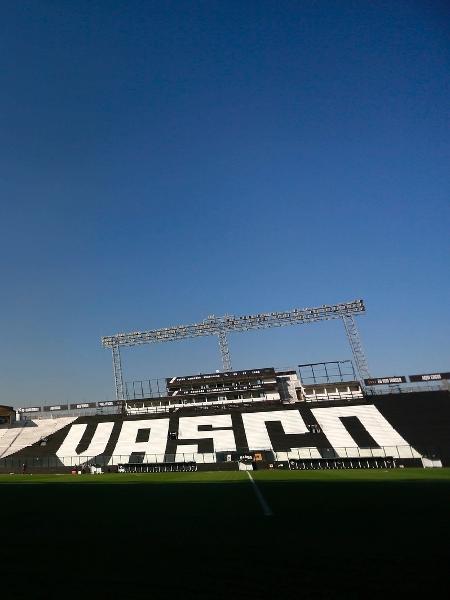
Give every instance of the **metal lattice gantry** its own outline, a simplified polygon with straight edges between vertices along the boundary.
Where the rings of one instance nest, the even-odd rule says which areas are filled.
[[[152,343],[159,343],[212,335],[217,336],[224,370],[231,370],[232,366],[228,342],[228,333],[303,324],[341,318],[344,323],[345,329],[355,361],[356,368],[361,379],[370,377],[366,360],[354,317],[365,312],[365,306],[363,300],[359,299],[350,302],[332,305],[325,305],[313,308],[298,308],[281,312],[262,313],[242,316],[227,315],[218,317],[213,315],[199,323],[187,325],[181,325],[142,332],[120,333],[102,338],[102,346],[112,349],[114,378],[117,400],[124,400],[124,387],[120,352],[120,348]]]

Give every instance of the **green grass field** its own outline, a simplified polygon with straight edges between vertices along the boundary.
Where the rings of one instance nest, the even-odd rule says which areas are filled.
[[[0,493],[2,512],[1,561],[3,580],[2,598],[62,598],[83,596],[101,598],[280,598],[373,598],[388,594],[438,593],[439,586],[447,585],[450,530],[450,469],[421,470],[409,469],[382,471],[259,471],[251,473],[258,489],[273,514],[265,517],[255,488],[245,472],[224,472],[134,475],[123,474],[87,475],[0,475]]]

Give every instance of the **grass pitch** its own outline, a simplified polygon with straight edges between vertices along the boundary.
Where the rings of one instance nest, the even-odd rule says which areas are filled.
[[[219,598],[373,598],[388,594],[437,593],[440,586],[447,585],[450,530],[450,469],[379,471],[256,471],[251,474],[273,516],[265,516],[254,486],[245,472],[84,475],[0,475],[0,499],[2,510],[1,566],[3,575],[2,598],[62,598],[86,596],[100,598]]]

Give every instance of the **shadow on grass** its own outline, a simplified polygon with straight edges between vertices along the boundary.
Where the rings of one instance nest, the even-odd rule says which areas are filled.
[[[209,482],[203,475],[181,485],[159,481],[157,486],[135,479],[134,485],[118,485],[105,479],[101,482],[43,483],[36,485],[0,485],[3,520],[2,525],[1,563],[12,595],[4,594],[5,598],[39,597],[56,598],[86,595],[113,598],[171,597],[194,598],[370,598],[389,593],[404,594],[423,592],[429,594],[445,583],[450,529],[450,480],[388,481],[328,481],[298,478],[288,482],[256,476],[257,485],[274,512],[274,517],[264,517],[256,495],[245,473],[235,479]],[[38,589],[45,590],[45,595],[35,594]]]

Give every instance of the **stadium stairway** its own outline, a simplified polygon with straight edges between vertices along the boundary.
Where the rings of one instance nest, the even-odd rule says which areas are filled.
[[[36,443],[52,435],[62,428],[76,420],[76,417],[64,417],[55,419],[30,420],[19,426],[15,426],[0,430],[0,458],[4,458]]]

